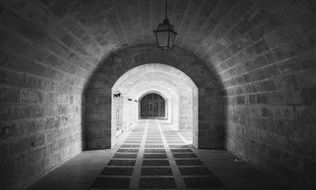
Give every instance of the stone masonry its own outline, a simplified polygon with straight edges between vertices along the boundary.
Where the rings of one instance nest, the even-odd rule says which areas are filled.
[[[83,150],[89,137],[88,130],[95,128],[98,132],[100,125],[109,126],[111,117],[110,92],[112,86],[123,73],[136,66],[152,62],[170,65],[181,70],[193,80],[199,89],[199,127],[193,134],[199,137],[196,143],[202,148],[224,148],[241,158],[287,183],[291,183],[294,189],[316,189],[316,132],[315,128],[316,100],[316,58],[315,54],[316,40],[316,3],[312,0],[169,0],[168,17],[178,33],[175,49],[169,52],[163,52],[156,48],[153,28],[164,19],[164,0],[0,0],[0,179],[0,189],[23,189],[56,167]],[[107,131],[90,136],[98,141],[97,146],[89,148],[106,148],[109,140],[103,137]],[[92,109],[97,109],[99,114],[90,114]]]

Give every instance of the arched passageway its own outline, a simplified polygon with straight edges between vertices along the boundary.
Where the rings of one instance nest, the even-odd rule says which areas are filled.
[[[119,52],[103,62],[91,78],[86,88],[85,95],[85,122],[84,124],[86,145],[88,149],[93,149],[108,148],[114,145],[116,133],[115,133],[117,126],[113,124],[117,121],[127,122],[125,119],[115,119],[116,115],[110,114],[115,112],[112,102],[113,97],[113,93],[120,92],[122,97],[133,94],[128,94],[130,89],[136,84],[144,85],[141,89],[146,91],[146,82],[149,86],[156,84],[155,88],[159,90],[163,86],[176,94],[178,91],[184,93],[188,89],[193,89],[187,93],[183,97],[191,96],[198,98],[190,100],[193,108],[198,110],[191,115],[193,128],[193,143],[196,147],[203,148],[220,148],[224,147],[224,122],[225,118],[224,109],[225,102],[224,97],[224,93],[221,87],[221,83],[217,80],[216,76],[211,73],[205,71],[209,70],[197,57],[182,49],[175,49],[171,52],[161,52],[158,48],[148,46],[138,47],[128,48]],[[128,98],[136,100],[142,95],[132,90],[130,92],[135,92],[138,97],[125,97],[124,101],[120,105],[128,104]],[[143,59],[129,59],[132,57],[140,54],[146,58],[148,62]],[[155,71],[159,71],[158,80],[154,80],[151,75]],[[173,76],[175,85],[165,80]],[[181,119],[178,119],[178,127],[184,126],[189,123],[180,123]],[[122,113],[118,116],[128,115],[128,113]],[[137,75],[145,76],[145,80]],[[162,63],[152,65],[147,63]],[[176,120],[176,115],[170,121]],[[150,84],[150,80],[157,81]],[[191,88],[184,88],[186,84]],[[190,66],[194,62],[196,66]],[[145,69],[143,73],[138,71]],[[184,77],[184,81],[178,78]],[[179,97],[177,101],[182,101]],[[175,88],[178,84],[179,89]],[[182,112],[178,107],[179,113]],[[184,54],[186,59],[182,58]],[[120,109],[126,111],[129,109]],[[197,88],[194,88],[195,84]],[[184,97],[183,101],[186,101]]]
[[[131,69],[126,72],[116,81],[111,90],[112,92],[111,104],[112,108],[110,134],[107,139],[112,138],[110,147],[114,147],[117,136],[122,132],[127,131],[134,127],[138,120],[141,119],[139,115],[141,112],[139,105],[141,99],[149,93],[155,91],[164,97],[160,97],[165,101],[164,110],[165,115],[164,118],[174,129],[183,130],[185,129],[196,134],[193,137],[193,141],[199,142],[198,137],[199,130],[198,127],[198,89],[194,82],[183,72],[171,66],[163,64],[145,64]],[[105,125],[102,130],[110,130]],[[193,145],[198,146],[198,144],[196,143]],[[150,116],[146,119],[154,117]]]
[[[147,111],[153,111],[154,105],[148,105],[148,103],[154,103],[148,100],[153,98],[152,93],[156,92],[156,98],[160,97],[163,102],[163,116],[155,117],[163,119],[175,129],[180,130],[186,129],[187,131],[199,133],[198,124],[198,89],[194,82],[183,72],[171,66],[163,64],[146,64],[131,69],[126,72],[117,80],[112,88],[112,130],[116,128],[118,132],[111,131],[111,133],[117,136],[120,132],[130,130],[137,123],[139,119],[151,119],[155,118],[152,112],[148,113]],[[161,103],[159,106],[157,100],[156,111],[158,115],[158,109],[161,109]],[[198,135],[195,134],[194,141],[198,143]],[[115,140],[112,140],[112,147],[115,143]],[[142,106],[146,106],[143,111],[141,110]],[[119,93],[119,97],[114,96]],[[147,115],[141,116],[142,113]],[[112,134],[112,138],[116,138]],[[143,97],[147,98],[144,101]]]
[[[316,35],[315,2],[311,0],[294,1],[290,0],[169,0],[169,19],[179,33],[176,40],[176,46],[172,51],[162,52],[156,48],[156,41],[152,32],[152,26],[156,26],[164,16],[164,0],[71,0],[67,1],[27,0],[8,0],[0,2],[0,164],[1,189],[22,189],[84,150],[109,148],[111,144],[112,94],[111,89],[116,81],[127,71],[138,66],[150,63],[159,63],[172,66],[182,71],[192,79],[198,88],[198,130],[193,133],[198,141],[194,143],[200,148],[224,148],[240,158],[285,180],[295,189],[315,189],[315,164],[316,160],[315,125],[315,61]],[[160,90],[169,99],[176,97],[176,89],[162,89],[163,85],[152,84],[140,85],[131,91],[134,98],[142,95],[137,92],[147,93],[145,89]],[[170,118],[167,122],[173,122],[177,118]],[[178,127],[184,125],[177,120]]]

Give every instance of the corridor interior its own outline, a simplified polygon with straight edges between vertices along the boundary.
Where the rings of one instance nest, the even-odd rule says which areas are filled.
[[[254,167],[238,159],[226,151],[222,150],[209,150],[197,149],[192,146],[191,133],[174,130],[171,125],[162,120],[140,120],[134,128],[118,137],[118,142],[112,149],[85,151],[65,163],[45,176],[27,189],[30,190],[54,190],[71,189],[78,190],[89,189],[93,190],[106,189],[201,189],[264,190],[270,190],[283,188],[280,183],[276,183],[274,180],[264,173],[260,172]]]

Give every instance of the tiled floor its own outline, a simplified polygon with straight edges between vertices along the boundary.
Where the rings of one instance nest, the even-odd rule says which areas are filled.
[[[72,189],[76,190],[89,189],[93,190],[108,189],[201,189],[262,190],[282,189],[271,180],[251,166],[241,161],[236,162],[236,158],[227,152],[218,150],[200,150],[193,148],[190,144],[191,138],[188,132],[178,132],[173,130],[170,126],[151,119],[151,121],[142,121],[131,131],[122,136],[117,146],[110,150],[90,151],[84,152],[74,158],[53,171],[31,186],[28,190],[51,189]]]

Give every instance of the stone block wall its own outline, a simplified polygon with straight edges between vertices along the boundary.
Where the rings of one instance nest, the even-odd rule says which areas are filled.
[[[66,34],[66,26],[50,27],[55,23],[53,15],[40,14],[45,10],[35,1],[24,3],[13,1],[1,1],[0,6],[0,179],[0,189],[23,189],[53,169],[82,151],[82,126],[81,122],[82,106],[82,90],[85,76],[84,69],[88,71],[91,64],[80,60],[80,54],[74,48],[76,39]],[[67,39],[73,39],[73,44],[67,43]],[[59,40],[64,35],[64,40]]]
[[[25,65],[24,72],[20,71],[18,72],[9,68],[9,65],[15,65],[20,58],[10,53],[10,57],[6,62],[2,61],[0,69],[0,151],[0,189],[21,189],[38,179],[38,178],[78,153],[82,151],[81,114],[81,94],[72,90],[70,86],[45,78],[29,73],[28,66]],[[25,59],[19,64],[33,64]],[[7,67],[2,66],[7,65]]]
[[[180,114],[180,124],[179,128],[182,129],[192,129],[193,124],[192,117],[193,114],[192,98],[190,99],[188,96],[189,93],[193,94],[191,93],[193,92],[187,92],[183,91],[184,96],[181,96],[180,99],[180,110],[179,108]]]
[[[198,102],[199,110],[198,144],[204,146],[197,146],[200,148],[223,149],[225,141],[224,140],[225,124],[221,121],[225,121],[226,117],[224,113],[226,103],[224,98],[224,92],[219,89],[209,87],[205,88],[199,88],[199,98]]]
[[[315,55],[316,43],[316,21],[313,6],[306,1],[281,3],[277,1],[267,1],[259,3],[254,1],[240,1],[222,18],[221,23],[211,30],[213,34],[225,33],[209,48],[210,52],[205,52],[205,59],[212,63],[222,79],[227,92],[226,123],[227,130],[226,135],[227,149],[239,157],[267,171],[272,175],[277,177],[282,182],[290,184],[290,188],[297,189],[316,189],[315,148],[315,118],[316,60]]]
[[[85,101],[84,124],[85,138],[86,148],[91,149],[98,149],[111,148],[111,139],[116,138],[114,133],[112,135],[111,122],[111,100],[112,102],[111,91],[112,85],[106,80],[107,74],[100,70],[94,75],[91,79],[90,85],[86,91],[85,96]]]

